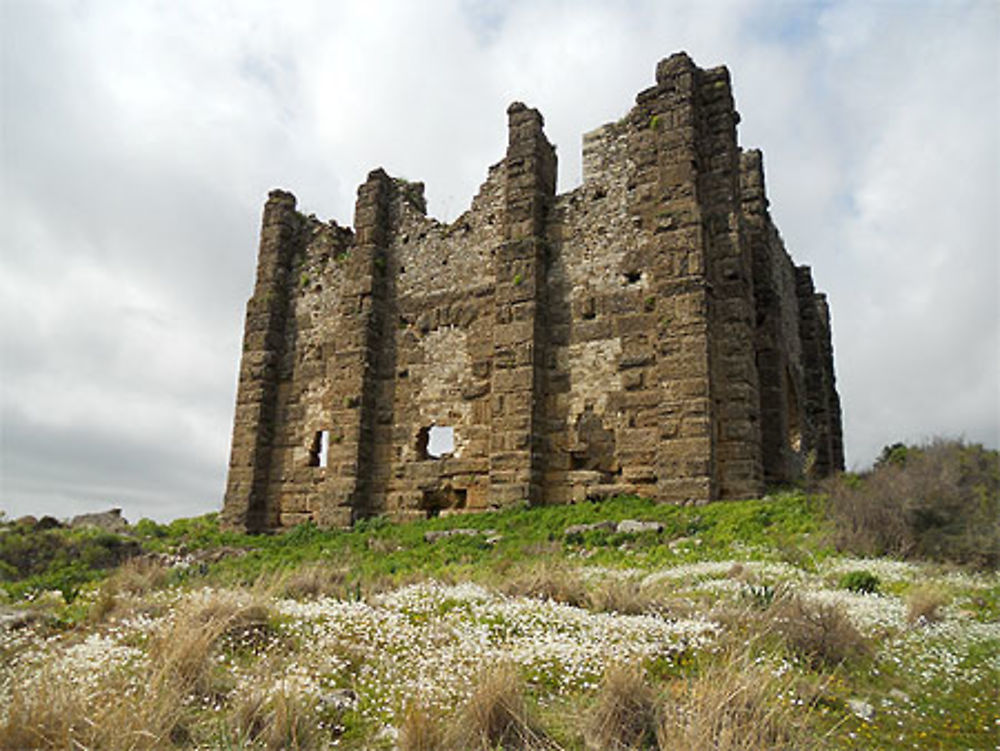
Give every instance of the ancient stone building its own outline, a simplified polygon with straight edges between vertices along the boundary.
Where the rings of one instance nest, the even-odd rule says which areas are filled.
[[[448,225],[426,217],[423,187],[374,170],[359,189],[353,230],[301,215],[291,194],[273,190],[264,208],[256,285],[248,306],[223,521],[231,528],[265,531],[311,520],[322,526],[346,525],[361,517],[383,514],[399,520],[517,503],[562,503],[626,492],[680,504],[757,496],[767,484],[793,481],[807,468],[820,475],[843,466],[839,399],[835,387],[828,307],[806,267],[794,266],[769,215],[760,152],[740,150],[729,73],[724,67],[701,70],[683,53],[659,62],[654,86],[639,93],[629,114],[584,136],[584,180],[579,189],[556,195],[556,153],[544,134],[542,115],[518,102],[510,106],[507,154],[492,168],[469,210]]]

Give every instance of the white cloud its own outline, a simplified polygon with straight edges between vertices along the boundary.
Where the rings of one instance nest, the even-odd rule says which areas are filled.
[[[0,503],[7,511],[70,513],[83,505],[116,501],[132,514],[166,517],[219,507],[224,478],[243,311],[253,278],[260,207],[271,186],[292,189],[303,210],[350,224],[357,184],[376,166],[427,184],[431,213],[450,219],[463,211],[506,143],[505,106],[515,98],[541,109],[559,154],[562,191],[580,182],[580,134],[627,112],[637,91],[652,84],[656,60],[684,48],[704,67],[727,63],[733,76],[744,145],[764,148],[773,213],[796,261],[813,265],[817,285],[830,293],[850,463],[866,465],[886,442],[947,432],[997,445],[1000,414],[998,171],[1000,10],[994,2],[867,3],[661,2],[441,0],[437,2],[153,2],[7,0],[1,8],[3,220],[0,224],[0,361],[3,410]]]

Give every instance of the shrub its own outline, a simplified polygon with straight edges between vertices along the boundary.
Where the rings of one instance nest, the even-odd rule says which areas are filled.
[[[11,596],[18,599],[28,593],[49,590],[60,590],[66,602],[71,602],[77,595],[82,585],[102,578],[107,571],[141,552],[139,544],[133,540],[111,533],[92,529],[73,530],[36,526],[19,526],[8,528],[0,538],[0,579]]]
[[[863,570],[857,570],[846,573],[839,579],[839,586],[844,589],[859,593],[870,594],[878,592],[881,583],[878,577],[870,572]]]
[[[835,543],[842,549],[865,555],[893,555],[954,562],[985,567],[1000,566],[1000,452],[957,441],[936,440],[920,447],[905,447],[898,444],[887,448],[873,470],[861,476],[840,475],[825,485],[829,496],[827,510],[835,529]]]
[[[639,666],[627,666],[612,663],[605,671],[598,693],[597,702],[587,721],[586,741],[588,748],[603,751],[650,747],[655,741],[657,726],[657,715],[654,695]]]
[[[770,612],[776,632],[780,635],[789,651],[813,669],[832,668],[846,662],[870,654],[870,647],[867,641],[852,623],[841,606],[833,603],[811,601],[797,595],[789,595],[773,606]]]

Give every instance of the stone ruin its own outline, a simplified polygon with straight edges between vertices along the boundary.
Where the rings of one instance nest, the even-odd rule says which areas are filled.
[[[658,63],[655,85],[639,93],[628,115],[583,136],[583,185],[556,195],[556,156],[539,112],[517,102],[508,107],[509,137],[506,156],[490,170],[470,209],[448,225],[427,217],[422,186],[373,170],[358,192],[353,230],[297,213],[294,195],[272,190],[264,208],[255,291],[248,304],[223,522],[230,529],[264,532],[308,522],[336,528],[376,514],[398,520],[505,507],[518,502],[557,504],[628,493],[682,505],[759,496],[767,485],[793,482],[807,473],[818,477],[843,468],[841,417],[835,382],[828,306],[814,287],[809,267],[794,265],[769,214],[760,151],[741,151],[729,73],[725,66],[702,71],[682,52]]]

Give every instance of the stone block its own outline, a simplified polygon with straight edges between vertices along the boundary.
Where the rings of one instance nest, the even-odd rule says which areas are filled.
[[[280,526],[285,528],[289,528],[312,521],[314,517],[309,513],[287,513],[283,512],[279,514]]]
[[[627,483],[652,483],[657,481],[657,474],[654,466],[644,465],[638,465],[634,466],[623,466],[622,479]]]

